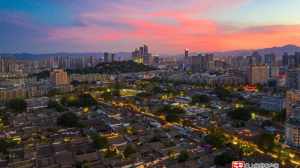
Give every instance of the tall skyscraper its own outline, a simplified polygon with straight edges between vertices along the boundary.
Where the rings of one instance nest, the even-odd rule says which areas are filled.
[[[54,70],[50,72],[50,82],[55,86],[67,85],[69,84],[69,80],[67,72],[66,72],[62,69],[54,69]]]
[[[15,59],[6,57],[1,57],[0,55],[0,73],[14,73],[18,71],[19,71],[19,66],[16,61]]]
[[[262,63],[262,56],[257,52],[253,52],[251,56],[249,57],[250,59],[250,65],[261,65]]]
[[[190,50],[186,49],[185,48],[184,55],[185,60],[187,60],[187,59],[189,55],[189,51]]]
[[[286,92],[286,114],[287,118],[292,117],[297,115],[293,114],[296,112],[293,110],[293,106],[299,102],[300,102],[300,90],[290,90]]]
[[[212,54],[203,54],[205,55],[200,54],[197,56],[201,57],[201,69],[206,70],[210,69],[210,65],[212,65],[214,60],[214,55]]]
[[[249,75],[250,83],[253,84],[263,84],[267,83],[268,79],[269,81],[270,75],[270,71],[269,66],[265,65],[252,65],[254,66],[250,66]]]
[[[284,66],[288,66],[289,64],[289,57],[288,53],[284,53],[284,55],[282,57],[282,65]]]
[[[300,89],[300,70],[299,68],[296,68],[288,70],[287,75],[287,88],[290,89]]]
[[[294,53],[295,65],[296,67],[300,67],[300,52],[296,52]]]
[[[300,120],[297,118],[289,118],[286,123],[285,127],[285,131],[286,141],[287,145],[294,147],[300,147]]]
[[[266,54],[264,57],[264,63],[267,65],[274,65],[276,62],[276,58],[275,54]]]
[[[115,55],[116,54],[112,53],[105,52],[104,55],[104,62],[106,63],[110,63],[115,61]]]
[[[135,49],[132,53],[132,58],[134,62],[145,64],[151,64],[151,54],[149,53],[149,49],[147,45],[144,45],[140,47]]]

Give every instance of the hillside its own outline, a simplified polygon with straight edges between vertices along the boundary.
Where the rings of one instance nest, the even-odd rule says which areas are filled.
[[[291,54],[293,54],[295,52],[300,52],[300,47],[299,47],[295,45],[286,45],[284,46],[268,48],[259,49],[241,50],[228,51],[222,52],[215,52],[214,54],[217,56],[246,56],[250,55],[255,51],[259,52],[261,55],[273,53],[277,56],[282,56],[285,52]]]
[[[128,73],[137,72],[141,72],[155,70],[155,68],[143,64],[139,64],[132,61],[124,61],[120,62],[106,63],[101,63],[96,66],[97,67],[91,68],[78,69],[72,70],[68,70],[69,73],[74,73],[83,74],[94,73],[109,74]]]

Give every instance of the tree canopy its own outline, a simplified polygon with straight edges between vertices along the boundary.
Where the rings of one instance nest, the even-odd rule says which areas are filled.
[[[235,156],[234,155],[232,152],[227,152],[227,151],[221,154],[216,156],[214,160],[215,164],[221,166],[226,166],[226,165],[231,163],[232,161],[237,160],[237,157]]]
[[[206,95],[197,95],[199,94],[192,96],[192,104],[206,104],[210,103],[210,98]]]
[[[189,159],[189,155],[187,151],[185,150],[183,150],[183,152],[182,150],[178,156],[177,161],[180,162],[184,162],[188,160]]]
[[[228,115],[233,119],[236,120],[247,121],[251,119],[251,112],[249,108],[238,108],[236,109],[232,109],[234,110],[229,111]]]
[[[182,115],[186,113],[186,111],[182,108],[177,106],[167,105],[162,106],[164,107],[159,108],[157,112],[160,114],[164,114],[166,117],[166,121],[171,122],[178,122],[180,119],[180,115]]]
[[[259,146],[267,150],[272,150],[276,145],[274,139],[275,139],[275,135],[273,134],[268,133],[264,133],[262,134],[257,137],[256,138],[255,140],[258,145]]]
[[[50,100],[48,103],[48,108],[52,108],[56,110],[57,112],[61,112],[65,111],[65,109],[63,105],[58,102],[54,100]]]
[[[136,149],[132,144],[128,144],[125,149],[123,153],[126,158],[135,153],[136,153]]]
[[[213,132],[212,132],[205,137],[205,142],[209,144],[214,146],[215,147],[219,148],[224,146],[225,144],[226,139],[224,135],[220,132],[215,131]]]
[[[68,112],[63,114],[59,117],[58,117],[57,121],[57,125],[64,127],[80,127],[81,125],[79,121],[79,117],[75,114],[71,112]]]
[[[214,89],[214,93],[222,100],[225,100],[230,97],[232,96],[231,92],[223,87],[217,87]]]
[[[89,94],[85,94],[85,93],[83,94],[78,95],[80,96],[75,95],[65,96],[61,99],[61,103],[66,106],[84,107],[88,107],[93,106],[97,104],[97,101]]]
[[[7,105],[8,108],[13,110],[15,112],[23,112],[25,111],[27,106],[26,101],[22,98],[15,98],[17,99],[13,99],[8,102]]]
[[[119,62],[105,63],[100,63],[95,67],[79,69],[67,69],[68,73],[85,74],[93,73],[110,74],[128,73],[137,72],[141,72],[146,71],[157,70],[153,67],[142,64],[137,63],[132,61],[117,61]]]
[[[108,142],[106,138],[102,136],[101,136],[97,133],[91,133],[90,136],[91,140],[92,139],[94,147],[97,149],[103,149],[108,147]]]

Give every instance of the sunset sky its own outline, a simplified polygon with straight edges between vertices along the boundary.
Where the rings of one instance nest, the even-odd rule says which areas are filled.
[[[290,44],[300,45],[300,0],[0,0],[0,52],[31,52],[35,53],[48,52],[63,52],[108,51],[130,51],[142,44],[148,44],[152,53],[182,53],[185,48],[195,51],[219,51],[241,49],[248,49],[268,47]]]

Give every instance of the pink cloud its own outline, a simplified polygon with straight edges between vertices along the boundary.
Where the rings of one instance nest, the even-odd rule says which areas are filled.
[[[147,43],[157,52],[180,52],[185,48],[189,48],[195,51],[206,51],[227,50],[247,48],[252,48],[267,47],[275,45],[280,45],[289,43],[300,44],[300,29],[300,25],[286,25],[262,26],[243,28],[233,25],[222,24],[215,21],[199,17],[198,14],[213,10],[219,10],[230,7],[237,7],[250,0],[202,0],[204,1],[193,0],[186,4],[181,0],[166,0],[164,1],[141,1],[137,4],[132,6],[123,6],[119,4],[112,4],[112,8],[102,11],[91,11],[81,14],[78,19],[86,25],[81,27],[61,28],[54,29],[49,32],[49,39],[54,40],[70,40],[87,45],[96,46],[96,44],[107,43],[120,45],[120,41],[127,42],[121,44],[125,46],[139,45],[139,43]],[[116,23],[123,26],[103,26],[102,22],[109,22]],[[149,5],[149,10],[144,11],[144,6],[138,7],[140,5]],[[165,9],[161,8],[170,4],[170,8]],[[124,26],[130,27],[130,29],[125,29]],[[124,0],[126,2],[133,0]],[[175,5],[172,3],[179,3]]]

